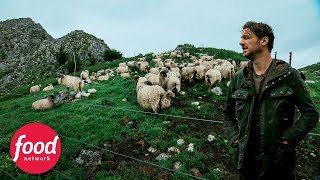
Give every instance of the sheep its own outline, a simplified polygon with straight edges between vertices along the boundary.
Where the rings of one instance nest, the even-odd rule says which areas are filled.
[[[235,70],[233,65],[232,64],[228,62],[229,63],[222,63],[221,65],[215,66],[215,69],[218,69],[221,73],[222,78],[225,79],[231,79],[231,77],[235,74]]]
[[[78,77],[67,75],[60,74],[60,78],[58,79],[58,83],[61,84],[62,84],[66,86],[68,91],[69,91],[69,88],[73,88],[76,93],[80,91],[81,92],[84,86],[84,82]]]
[[[51,109],[54,105],[53,101],[54,99],[54,95],[49,95],[47,98],[38,100],[32,103],[32,109],[37,110],[44,110]]]
[[[146,74],[145,76],[149,82],[150,81],[153,85],[158,85],[162,87],[165,87],[166,84],[164,83],[166,83],[165,79],[167,76],[167,72],[168,72],[166,69],[165,71],[161,71],[160,74],[156,75],[151,73]]]
[[[183,57],[185,58],[189,58],[190,56],[189,52],[185,53],[183,53]]]
[[[241,61],[239,65],[239,68],[242,69],[247,66],[248,62],[249,61]]]
[[[127,66],[124,67],[122,66],[119,67],[118,66],[116,70],[118,75],[120,75],[122,73],[126,73],[130,71],[129,67]]]
[[[119,67],[126,67],[127,65],[127,63],[125,62],[121,62],[123,63],[119,63]]]
[[[127,64],[128,67],[130,68],[135,65],[136,61],[128,61]]]
[[[126,73],[121,73],[120,76],[124,78],[130,78],[130,72]]]
[[[175,94],[170,90],[168,90],[168,91],[164,93],[163,97],[161,99],[161,103],[160,110],[167,108],[171,106],[171,99],[169,98],[174,97],[175,97]]]
[[[101,75],[103,76],[99,76],[98,79],[99,81],[108,80],[109,79],[109,75]]]
[[[169,90],[170,90],[177,96],[179,94],[181,86],[181,82],[179,78],[177,77],[170,77],[169,79],[168,77],[166,89]]]
[[[210,93],[211,89],[211,87],[215,82],[219,83],[217,82],[221,82],[221,74],[219,70],[217,69],[211,69],[207,71],[205,75],[205,82],[208,86],[208,90]]]
[[[89,77],[89,71],[87,70],[83,70],[80,75],[80,79],[83,80],[90,78]]]
[[[156,67],[155,68],[151,68],[150,71],[150,73],[157,75],[160,73],[160,68]]]
[[[51,84],[50,84],[44,88],[43,91],[46,91],[54,89],[53,85]]]
[[[138,68],[142,71],[144,72],[148,72],[150,68],[149,67],[149,63],[147,62],[143,62],[145,61],[141,62],[141,61],[137,63]]]
[[[172,58],[177,57],[178,53],[177,51],[174,51],[170,53],[170,57],[174,57]]]
[[[40,91],[41,85],[40,83],[39,85],[37,85],[30,87],[30,93],[34,93],[35,92]]]
[[[164,63],[161,61],[160,61],[156,63],[155,66],[161,68],[159,67],[164,67]]]
[[[162,59],[160,58],[155,58],[157,59],[152,59],[152,63],[153,61],[156,65],[157,62],[162,62]]]
[[[205,66],[201,65],[197,66],[194,67],[197,72],[196,75],[196,79],[200,81],[203,80],[205,75],[206,71],[207,68]]]
[[[182,80],[187,80],[190,82],[188,83],[193,83],[194,81],[195,76],[197,72],[194,68],[195,67],[182,67],[181,70],[181,76]]]
[[[137,59],[139,60],[138,61],[146,62],[144,61],[146,61],[146,57],[142,57]]]
[[[92,74],[89,78],[93,81],[95,81],[97,78],[97,73],[96,72],[92,72]]]
[[[135,75],[134,78],[136,81],[137,82],[136,87],[136,91],[138,94],[138,90],[141,89],[139,88],[143,86],[146,81],[148,81],[147,78],[143,77],[139,77],[138,75]]]
[[[151,85],[151,83],[150,81],[146,81],[139,89],[137,95],[137,99],[140,106],[141,107],[144,109],[152,109],[154,113],[156,113],[160,111],[160,105],[161,107],[160,101],[162,97],[165,93],[164,89],[160,86],[156,85]]]

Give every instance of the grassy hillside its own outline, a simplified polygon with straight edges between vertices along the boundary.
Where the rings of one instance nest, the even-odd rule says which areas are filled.
[[[235,175],[236,170],[232,158],[233,153],[227,144],[223,131],[222,118],[221,114],[226,96],[226,82],[221,83],[223,94],[219,97],[207,91],[207,86],[200,82],[193,84],[183,83],[181,90],[187,93],[172,100],[172,107],[161,112],[170,116],[147,114],[138,105],[135,89],[135,82],[132,78],[126,79],[117,76],[107,81],[95,82],[84,89],[96,88],[97,93],[75,102],[67,102],[59,104],[53,109],[45,111],[36,111],[31,109],[32,102],[45,97],[49,94],[57,94],[67,88],[57,84],[52,92],[38,92],[34,94],[28,94],[28,88],[16,90],[17,94],[3,98],[0,104],[0,176],[4,179],[11,179],[10,175],[18,179],[150,179],[184,179],[189,177],[185,175],[200,176],[209,179],[221,179]],[[9,146],[13,134],[22,126],[32,122],[41,122],[53,128],[59,136],[62,144],[62,153],[59,161],[53,169],[46,173],[39,175],[33,175],[27,174],[17,168],[11,159]],[[298,177],[310,178],[320,174],[320,158],[320,137],[309,136],[298,146]],[[102,165],[90,166],[80,165],[74,161],[80,154],[81,150],[101,151],[102,155]],[[320,111],[320,85],[317,81],[315,84],[308,84],[310,92]],[[86,68],[91,72],[117,66],[120,62],[132,60],[134,58],[127,58],[113,62]],[[154,159],[161,153],[167,153],[168,148],[173,146],[179,148],[181,153],[171,153],[171,158],[160,161]],[[178,172],[167,171],[163,168],[173,169],[175,162],[181,162],[181,167]],[[187,151],[189,142],[194,144],[194,152]],[[153,165],[113,153],[118,153],[145,161]],[[307,79],[314,80],[319,77],[312,74],[307,75]],[[148,148],[152,146],[159,151],[154,153],[148,152]],[[209,143],[207,139],[209,134],[214,135],[215,139]],[[177,139],[184,139],[185,143],[177,146]],[[313,133],[320,133],[320,125],[317,126]],[[209,48],[203,48],[202,52],[211,52]],[[193,102],[199,102],[199,107],[190,104]],[[151,60],[150,53],[146,59]],[[200,50],[195,47],[195,52]],[[203,121],[205,119],[213,122]]]

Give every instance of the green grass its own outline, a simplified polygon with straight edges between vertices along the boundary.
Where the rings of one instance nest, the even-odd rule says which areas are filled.
[[[4,171],[19,179],[65,179],[64,175],[76,179],[156,179],[165,170],[124,158],[109,152],[109,150],[135,157],[168,168],[173,168],[173,164],[178,160],[183,165],[179,171],[191,175],[190,169],[197,168],[204,178],[211,179],[224,179],[224,174],[215,169],[217,168],[229,171],[230,165],[224,162],[232,162],[232,151],[225,141],[225,137],[218,129],[219,124],[161,116],[126,111],[126,109],[143,111],[139,106],[136,98],[135,83],[134,79],[123,79],[117,76],[107,81],[95,82],[84,89],[97,88],[97,93],[73,103],[63,103],[50,110],[44,111],[36,111],[31,109],[32,102],[45,97],[49,94],[57,94],[67,88],[56,85],[54,91],[44,92],[39,92],[32,94],[24,93],[24,96],[16,96],[12,98],[2,99],[0,106],[0,176],[4,179],[10,178]],[[11,160],[9,147],[12,136],[20,127],[31,122],[40,122],[46,124],[55,130],[61,137],[62,151],[60,159],[52,171],[39,175],[30,175],[19,170]],[[183,84],[182,89],[187,95],[172,100],[172,108],[163,111],[163,113],[179,116],[218,120],[222,121],[221,112],[225,101],[226,83],[222,81],[221,85],[224,95],[217,96],[207,91],[207,87],[201,83],[190,85]],[[78,164],[74,161],[83,149],[102,152],[102,165],[93,167],[88,167]],[[177,147],[182,151],[178,154],[173,154],[167,161],[158,161],[154,159],[158,154],[151,154],[146,150],[151,146],[165,153],[169,147]],[[319,102],[320,93],[320,86],[318,82],[314,84],[308,84],[309,90],[315,102]],[[117,61],[88,68],[90,72],[117,66],[120,62],[132,60],[132,58]],[[169,172],[169,179],[180,179],[189,178],[182,174]],[[320,154],[314,145],[306,142],[305,147],[311,151]],[[118,168],[114,169],[108,165],[108,161],[114,161],[118,163]],[[194,153],[186,150],[189,143],[194,143]],[[208,142],[207,137],[210,133],[217,138],[212,142]],[[141,148],[135,143],[140,140],[144,141],[146,147]],[[181,138],[186,142],[179,146],[176,141]],[[190,104],[198,100],[200,109]],[[312,131],[320,134],[320,124]],[[148,176],[148,167],[155,171]],[[311,74],[307,78],[314,79],[318,77]],[[101,105],[105,107],[94,107],[89,104]],[[131,121],[133,124],[124,124],[126,120]],[[71,139],[75,139],[84,143],[77,142]],[[320,103],[316,103],[319,110]],[[58,174],[56,170],[64,174]],[[126,102],[121,100],[126,98]]]

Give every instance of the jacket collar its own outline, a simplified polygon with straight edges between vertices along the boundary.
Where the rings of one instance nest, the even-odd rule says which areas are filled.
[[[273,66],[271,70],[270,68],[269,74],[267,78],[267,82],[268,81],[279,76],[289,69],[290,65],[289,64],[282,60],[273,60]],[[253,66],[253,62],[251,59],[248,64],[243,70],[243,77],[248,81],[253,81],[253,70],[254,72]]]

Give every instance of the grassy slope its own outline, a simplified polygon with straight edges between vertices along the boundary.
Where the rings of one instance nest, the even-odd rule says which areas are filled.
[[[110,150],[148,161],[171,169],[176,161],[182,162],[181,172],[191,174],[190,169],[197,168],[203,176],[209,179],[220,179],[224,176],[216,168],[222,169],[231,174],[235,173],[232,163],[232,152],[225,142],[222,130],[222,125],[179,118],[165,117],[127,111],[123,109],[140,110],[136,98],[134,79],[124,79],[117,77],[110,80],[89,85],[85,89],[93,88],[97,89],[97,93],[89,97],[73,103],[63,103],[53,109],[45,111],[35,111],[31,109],[31,103],[53,92],[40,92],[4,101],[0,105],[0,163],[0,177],[9,178],[6,172],[19,179],[64,179],[64,176],[53,170],[41,175],[29,175],[18,169],[12,161],[9,152],[10,141],[15,131],[25,124],[33,122],[40,122],[48,125],[54,129],[60,136],[63,150],[59,161],[54,169],[74,179],[86,179],[90,178],[105,179],[152,179],[163,176],[175,179],[181,179],[186,177],[178,173],[168,174],[161,169],[115,155],[107,151]],[[207,87],[201,83],[193,85],[183,85],[182,91],[186,91],[186,95],[174,100],[171,108],[162,112],[166,114],[216,120],[222,120],[221,113],[226,93],[219,97],[207,92]],[[66,136],[108,150],[102,150],[102,165],[93,167],[86,167],[75,163],[74,159],[78,157],[82,149],[97,151],[102,149],[77,142],[64,137]],[[161,152],[167,152],[167,148],[173,146],[180,147],[181,153],[173,155],[169,160],[157,162],[154,158],[159,154],[151,154],[147,150],[151,145]],[[320,156],[319,150],[311,143],[318,137],[307,137],[302,146],[306,155],[312,152]],[[311,94],[317,103],[319,100],[319,82],[315,84],[309,84]],[[112,63],[89,68],[90,72],[104,68],[116,66],[120,61]],[[185,151],[189,143],[195,143],[195,152]],[[208,134],[216,135],[217,139],[210,143],[206,141]],[[181,138],[187,142],[181,146],[176,146],[176,141]],[[54,92],[55,94],[66,89],[61,86],[56,86]],[[200,110],[190,103],[195,101],[200,102]],[[107,107],[94,107],[87,104],[99,104]],[[223,92],[226,92],[225,81],[222,85]],[[320,133],[319,124],[314,132]],[[114,162],[116,167],[111,166],[109,162]],[[306,177],[316,175],[305,173]],[[144,146],[138,143],[142,139]],[[132,125],[125,123],[132,120]],[[307,79],[316,77],[309,75]],[[165,121],[171,122],[166,125]],[[125,97],[127,101],[122,101]]]

